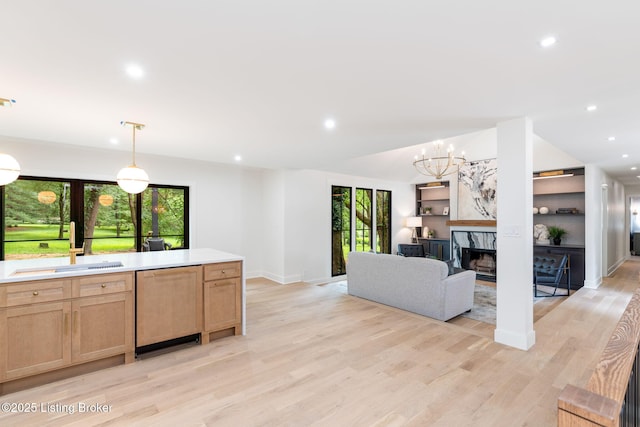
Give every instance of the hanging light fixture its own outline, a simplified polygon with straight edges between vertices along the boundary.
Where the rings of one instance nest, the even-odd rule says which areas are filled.
[[[120,125],[127,126],[132,126],[133,151],[132,149],[133,158],[132,165],[121,169],[117,175],[117,184],[126,192],[132,194],[137,194],[145,190],[149,183],[149,178],[147,173],[142,169],[137,167],[135,161],[135,142],[136,130],[142,130],[145,125],[138,123],[126,121],[122,121]]]
[[[20,173],[20,166],[16,159],[12,156],[8,154],[0,153],[0,186],[6,185],[16,180]],[[12,106],[16,101],[12,99],[0,98],[0,106]]]
[[[458,171],[458,167],[465,162],[464,152],[461,153],[461,156],[455,156],[453,147],[451,144],[446,151],[446,156],[443,150],[443,141],[439,140],[433,142],[435,155],[427,157],[424,149],[421,156],[415,156],[413,164],[416,169],[422,174],[433,177],[437,180],[439,180],[444,176],[449,175]]]

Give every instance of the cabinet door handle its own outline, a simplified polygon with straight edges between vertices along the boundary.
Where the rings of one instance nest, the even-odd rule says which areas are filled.
[[[221,270],[221,273],[224,274],[226,273],[225,270]]]
[[[78,324],[78,311],[74,311],[73,316],[73,330],[74,334],[77,334]]]
[[[104,283],[102,285],[101,283],[101,288],[106,288],[107,285]]]
[[[39,292],[37,291],[33,291],[33,295],[36,296],[40,295],[39,294]]]
[[[64,318],[64,335],[68,335],[69,329],[69,313],[65,313]]]

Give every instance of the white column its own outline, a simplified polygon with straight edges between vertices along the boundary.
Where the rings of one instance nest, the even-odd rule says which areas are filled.
[[[494,341],[524,350],[529,350],[535,343],[535,333],[533,329],[533,312],[532,265],[533,261],[532,168],[533,153],[532,146],[532,123],[528,117],[497,123],[497,206],[497,315]]]
[[[585,167],[585,275],[584,286],[588,288],[597,288],[601,285],[603,276],[606,275],[606,269],[603,269],[604,260],[606,259],[606,252],[602,249],[607,246],[604,241],[606,237],[606,230],[604,227],[605,219],[607,212],[602,210],[605,205],[603,185],[607,183],[603,171],[593,164],[587,164]]]

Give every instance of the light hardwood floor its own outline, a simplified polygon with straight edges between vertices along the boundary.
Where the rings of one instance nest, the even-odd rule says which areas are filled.
[[[536,345],[525,352],[494,343],[485,328],[462,320],[445,323],[352,297],[335,285],[317,286],[305,284],[279,285],[263,280],[250,280],[247,285],[247,336],[228,337],[203,346],[196,346],[0,397],[0,403],[37,403],[38,412],[24,414],[0,413],[0,425],[27,425],[280,426],[555,426],[557,397],[567,382],[584,387],[604,345],[638,284],[640,262],[628,261],[597,290],[582,289],[571,296],[546,303],[554,306],[535,322]],[[40,403],[69,405],[77,411],[79,403],[112,405],[109,413],[64,413],[40,412]]]

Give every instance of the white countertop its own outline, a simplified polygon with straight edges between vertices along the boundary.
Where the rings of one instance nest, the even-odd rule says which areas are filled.
[[[90,275],[129,271],[134,271],[195,265],[233,261],[243,261],[244,257],[213,249],[201,248],[203,249],[191,249],[145,252],[82,256],[77,257],[77,265],[92,264],[107,262],[122,262],[122,267],[92,269],[52,272],[57,267],[70,265],[69,257],[53,258],[39,258],[20,260],[0,261],[0,283],[4,283]],[[28,274],[14,275],[17,270],[44,270],[42,271],[33,271]]]

